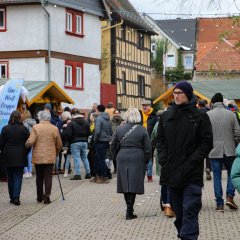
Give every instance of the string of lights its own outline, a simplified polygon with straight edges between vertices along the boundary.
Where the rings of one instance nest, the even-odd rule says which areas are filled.
[[[136,12],[136,14],[129,12],[130,14],[138,16],[136,15],[138,14],[143,16],[147,14],[148,15],[161,15],[178,16],[214,16],[212,15],[217,16],[240,16],[240,14],[239,12],[229,13],[231,12],[219,13],[176,13],[158,12]],[[118,13],[120,14],[128,11],[123,9],[115,10],[111,9],[110,14],[114,13]],[[102,10],[106,12],[108,11],[106,10]]]

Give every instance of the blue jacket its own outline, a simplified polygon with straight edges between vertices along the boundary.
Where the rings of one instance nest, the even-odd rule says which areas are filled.
[[[233,164],[232,166],[231,173],[231,177],[232,183],[234,187],[238,192],[239,194],[240,192],[240,144],[239,144],[236,150],[236,159],[235,159]]]

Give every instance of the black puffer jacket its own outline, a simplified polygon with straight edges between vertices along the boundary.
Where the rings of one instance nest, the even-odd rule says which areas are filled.
[[[161,184],[165,184],[171,187],[182,187],[189,183],[195,183],[203,186],[203,175],[204,159],[210,152],[213,146],[213,139],[211,123],[207,114],[200,111],[195,107],[195,98],[194,101],[190,101],[189,104],[183,105],[175,105],[161,115],[158,128],[157,137],[157,146],[159,159],[159,163],[162,167],[161,172]]]
[[[78,118],[73,118],[69,124],[68,123],[66,130],[62,133],[62,137],[66,140],[67,138],[68,140],[72,145],[72,143],[81,142],[87,142],[88,140],[88,138],[91,134],[90,130],[89,125],[85,119],[81,117],[76,117]]]

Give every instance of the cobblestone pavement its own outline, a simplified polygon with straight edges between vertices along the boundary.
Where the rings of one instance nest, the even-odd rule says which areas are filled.
[[[61,180],[65,195],[66,200],[62,202],[57,177],[54,175],[53,184],[53,189],[51,197],[52,203],[48,205],[41,204],[36,202],[36,195],[35,178],[29,179],[24,179],[21,197],[21,206],[12,206],[9,202],[6,183],[0,183],[0,240],[40,240],[64,239],[75,240],[79,239],[90,240],[116,240],[121,239],[126,240],[130,239],[135,240],[150,240],[155,239],[162,240],[177,240],[176,231],[173,222],[175,220],[164,217],[159,205],[159,178],[155,175],[153,183],[145,183],[145,194],[136,196],[135,211],[139,218],[129,221],[125,221],[125,213],[126,207],[122,194],[116,194],[116,177],[115,175],[109,184],[94,184],[87,180],[73,181],[66,179],[61,176]],[[224,240],[222,239],[236,240],[240,240],[240,210],[234,212],[226,207],[224,213],[215,212],[215,203],[213,194],[212,181],[206,181],[203,193],[203,205],[200,217],[200,240]],[[226,180],[226,176],[224,172],[223,181],[225,190]],[[236,203],[240,205],[239,194],[236,197]]]

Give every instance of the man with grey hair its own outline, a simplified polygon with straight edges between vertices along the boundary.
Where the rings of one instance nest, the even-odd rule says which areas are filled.
[[[89,111],[87,119],[87,121],[90,125],[90,117],[92,113],[96,113],[97,109],[98,103],[93,103],[92,105],[92,109]]]
[[[227,181],[226,194],[226,204],[229,208],[234,210],[239,209],[233,199],[235,195],[235,190],[232,184],[230,176],[232,165],[234,161],[235,157],[235,148],[237,143],[238,145],[240,138],[240,128],[236,117],[234,113],[225,108],[223,101],[223,95],[220,93],[216,93],[211,100],[211,104],[212,110],[207,113],[210,119],[212,126],[214,147],[211,151],[209,155],[209,160],[210,158],[213,174],[213,178],[214,190],[216,202],[216,211],[220,212],[224,212],[224,204],[222,186],[221,180],[222,172],[222,164],[224,164],[227,170],[228,177]]]
[[[62,147],[62,143],[58,128],[50,123],[51,115],[49,111],[43,111],[39,112],[38,116],[40,123],[33,126],[30,136],[26,143],[27,148],[33,147],[32,161],[35,165],[36,173],[37,197],[37,201],[40,202],[44,201],[44,204],[48,204],[51,203],[50,197],[52,186],[52,179],[53,167],[56,160],[56,157],[59,153]],[[43,191],[43,181],[45,185],[45,191]]]

